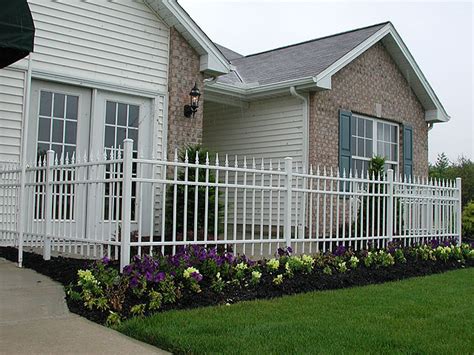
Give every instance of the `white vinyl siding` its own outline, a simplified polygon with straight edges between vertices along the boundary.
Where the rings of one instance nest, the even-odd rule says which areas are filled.
[[[0,70],[0,162],[14,161],[18,163],[20,154],[23,104],[25,72],[5,68]]]
[[[159,92],[166,92],[167,84],[168,62],[169,29],[144,3],[135,1],[98,1],[94,2],[74,1],[63,2],[40,0],[28,0],[36,28],[34,64],[35,71],[91,80],[95,82]]]
[[[221,154],[236,154],[241,158],[245,156],[259,158],[272,159],[274,163],[287,157],[292,157],[296,163],[300,166],[303,160],[303,129],[304,124],[303,113],[303,102],[292,97],[280,97],[250,103],[248,108],[239,108],[211,102],[204,102],[203,146]]]
[[[206,148],[219,153],[219,159],[221,166],[225,159],[224,155],[229,153],[229,164],[234,166],[236,153],[238,157],[239,165],[243,164],[243,157],[247,156],[247,166],[251,168],[252,158],[256,158],[257,169],[261,167],[261,158],[264,158],[265,168],[269,169],[269,162],[271,158],[273,170],[277,168],[278,160],[281,164],[281,169],[284,169],[284,157],[293,157],[294,167],[301,169],[304,153],[304,110],[302,101],[289,96],[262,100],[250,103],[247,109],[206,101],[204,105],[203,144]],[[255,206],[255,210],[252,210],[252,194],[248,191],[246,202],[246,219],[248,224],[254,214],[256,220],[260,221],[262,211],[259,202]],[[239,224],[243,222],[243,198],[241,194],[237,197],[237,220]],[[269,193],[265,192],[264,199],[263,223],[268,226],[269,220],[268,210],[269,202]],[[276,222],[278,214],[277,194],[275,192],[272,197],[272,220]],[[234,197],[231,193],[228,198],[230,206],[235,203]],[[239,183],[243,184],[243,174],[239,174],[238,179]],[[229,212],[229,220],[233,220],[233,211],[232,208]],[[262,184],[259,176],[257,177],[256,185]],[[280,205],[280,214],[282,214],[284,209]],[[252,179],[251,174],[247,174],[247,179]],[[280,222],[281,224],[284,216],[280,215]],[[260,196],[261,192],[257,192],[256,197]],[[234,181],[232,176],[229,181]]]

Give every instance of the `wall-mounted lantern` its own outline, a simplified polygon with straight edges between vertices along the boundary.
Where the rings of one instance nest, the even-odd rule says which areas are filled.
[[[184,113],[185,117],[194,117],[195,113],[196,113],[199,106],[199,101],[201,94],[199,89],[198,88],[196,82],[194,86],[192,89],[189,94],[190,98],[190,105],[185,105],[184,108]]]

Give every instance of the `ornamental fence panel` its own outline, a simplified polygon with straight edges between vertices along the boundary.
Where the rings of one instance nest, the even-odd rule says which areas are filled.
[[[35,164],[24,166],[10,164],[0,167],[0,246],[18,246],[21,265],[23,246],[42,250],[44,258],[49,259],[52,252],[86,258],[108,257],[120,260],[122,267],[129,263],[131,255],[155,253],[175,253],[180,246],[191,244],[212,246],[255,257],[268,257],[279,247],[292,247],[295,253],[308,253],[332,251],[340,245],[353,248],[382,247],[395,240],[407,245],[424,242],[434,239],[461,238],[461,180],[443,181],[416,178],[412,180],[396,176],[392,170],[378,177],[350,171],[342,174],[331,169],[294,166],[291,157],[279,162],[203,155],[188,156],[187,151],[180,160],[177,153],[172,160],[144,159],[133,154],[133,141],[125,139],[123,148],[95,157],[57,157],[51,150]]]

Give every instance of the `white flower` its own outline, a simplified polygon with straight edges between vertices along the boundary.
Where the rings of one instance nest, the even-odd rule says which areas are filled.
[[[185,271],[184,269],[183,276],[184,278],[189,279],[193,273],[199,273],[199,270],[193,267],[188,267]]]
[[[268,259],[267,265],[270,270],[278,270],[280,265],[280,263],[278,259],[273,258],[269,260]]]

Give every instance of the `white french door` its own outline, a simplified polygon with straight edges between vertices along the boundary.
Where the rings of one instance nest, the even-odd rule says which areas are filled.
[[[152,157],[153,125],[152,99],[43,81],[33,79],[32,86],[27,151],[27,160],[30,166],[43,157],[48,150],[54,150],[59,163],[72,163],[73,157],[83,163],[84,158],[98,162],[85,168],[69,169],[67,167],[55,170],[54,180],[62,183],[52,186],[53,198],[53,236],[60,239],[62,235],[67,238],[106,241],[119,239],[122,201],[121,194],[121,183],[113,180],[122,178],[122,164],[99,163],[104,161],[104,151],[110,161],[112,151],[117,158],[117,153],[123,151],[123,139],[128,138],[133,139],[133,155],[148,158]],[[44,233],[44,212],[45,190],[43,186],[32,187],[33,207],[30,212],[31,233]],[[147,191],[137,192],[134,183],[132,206],[132,231],[138,229],[137,218],[140,205],[137,201],[140,196],[146,201],[151,202],[151,188]],[[37,174],[32,182],[44,181],[45,175]],[[76,179],[89,181],[83,184],[67,184]],[[142,218],[143,225],[149,225],[150,219]],[[134,164],[134,175],[136,175],[136,164]]]
[[[105,151],[108,157],[117,157],[118,153],[123,154],[123,140],[128,138],[133,140],[133,157],[152,158],[153,119],[151,99],[129,95],[103,91],[98,91],[95,97],[94,113],[91,127],[90,150],[91,154],[100,154]],[[122,193],[122,183],[113,181],[122,177],[122,164],[109,164],[101,167],[99,171],[92,171],[91,173],[112,182],[102,184],[100,188],[95,190],[90,189],[88,196],[89,205],[96,205],[100,202],[100,209],[88,214],[88,227],[94,229],[90,234],[103,236],[112,240],[117,240],[120,233],[118,220],[121,221]],[[137,218],[140,206],[151,200],[151,190],[138,196],[135,182],[132,186],[132,231],[138,230]],[[136,176],[137,165],[133,163],[133,176]],[[142,218],[143,225],[149,225],[150,221]],[[140,196],[142,200],[138,201]]]
[[[83,157],[88,154],[89,144],[91,93],[90,89],[36,80],[32,80],[27,150],[26,155],[27,163],[32,166],[43,160],[48,150],[53,150],[58,164],[65,164],[70,163],[79,156]],[[76,197],[86,195],[86,186],[66,183],[77,179],[77,169],[54,169],[53,180],[62,182],[62,184],[52,186],[52,234],[56,237],[73,237],[83,231],[85,220],[85,200]],[[30,216],[27,228],[32,232],[38,232],[43,228],[45,191],[45,187],[40,185],[35,187],[30,187],[29,195],[32,202],[28,212]],[[38,170],[34,177],[30,175],[31,183],[45,181],[46,175]]]

